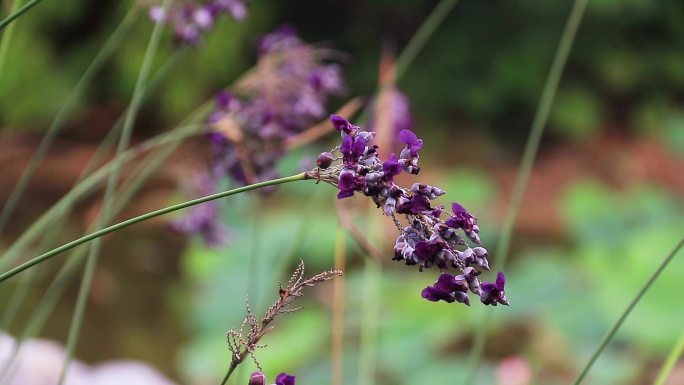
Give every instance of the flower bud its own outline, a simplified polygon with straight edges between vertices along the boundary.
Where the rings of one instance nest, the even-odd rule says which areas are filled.
[[[321,152],[323,153],[319,154],[316,160],[317,165],[322,169],[327,169],[332,164],[333,160],[333,158],[330,152]]]
[[[252,374],[249,379],[248,385],[266,385],[266,378],[263,372],[257,371]]]

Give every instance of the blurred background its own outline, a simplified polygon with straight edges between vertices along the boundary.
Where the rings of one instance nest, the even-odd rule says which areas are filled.
[[[673,0],[591,0],[588,5],[559,88],[514,231],[506,272],[509,307],[431,303],[420,298],[419,291],[438,277],[434,269],[421,272],[391,260],[392,247],[370,238],[386,257],[380,265],[372,264],[352,239],[347,239],[346,255],[343,371],[345,384],[396,384],[463,383],[474,336],[486,312],[494,313],[478,384],[566,384],[571,382],[603,336],[682,234],[684,209],[684,2]],[[222,201],[221,215],[233,234],[229,246],[211,249],[198,239],[169,231],[169,218],[159,218],[106,236],[76,357],[89,364],[121,358],[145,361],[178,383],[214,384],[223,376],[230,360],[224,334],[244,319],[246,296],[259,316],[277,299],[278,282],[285,281],[302,258],[310,275],[332,267],[338,223],[333,190],[330,186],[301,183],[283,186],[269,195],[243,195]],[[397,86],[410,100],[414,131],[425,140],[421,174],[405,182],[422,181],[448,191],[441,203],[460,202],[479,219],[483,244],[493,253],[508,207],[521,156],[551,63],[572,4],[568,1],[544,2],[525,0],[491,1],[462,0],[434,33]],[[0,201],[5,202],[61,104],[99,48],[132,5],[142,12],[125,42],[98,73],[30,183],[0,240],[4,250],[75,183],[85,164],[128,103],[152,27],[146,16],[146,3],[104,1],[45,1],[18,20],[0,78]],[[286,23],[295,27],[304,41],[338,49],[348,92],[330,101],[330,113],[354,96],[371,96],[377,87],[382,52],[399,53],[438,2],[413,0],[303,1],[251,1],[244,22],[222,18],[200,46],[189,51],[143,105],[133,132],[134,144],[168,130],[256,63],[255,38]],[[683,256],[678,256],[654,284],[595,365],[586,384],[651,384],[668,352],[684,330]],[[270,379],[282,370],[295,374],[302,384],[330,383],[333,285],[329,282],[309,292],[301,311],[280,318],[257,357]],[[184,143],[134,198],[118,218],[123,219],[183,200],[183,185],[205,164],[206,139],[194,138]],[[103,198],[99,192],[79,202],[68,219],[54,226],[55,245],[77,238],[93,221]],[[39,337],[65,342],[81,278],[74,277]],[[58,257],[40,266],[36,281],[8,334],[18,334],[65,259]],[[299,171],[302,163],[335,144],[334,134],[287,155],[277,166],[283,176]],[[176,49],[167,28],[155,69]],[[0,285],[0,309],[6,307],[19,277]],[[677,365],[668,384],[684,384],[684,364]],[[252,368],[248,362],[231,383],[244,384]],[[32,257],[46,247],[37,243],[24,257]],[[375,211],[372,221],[390,221]]]

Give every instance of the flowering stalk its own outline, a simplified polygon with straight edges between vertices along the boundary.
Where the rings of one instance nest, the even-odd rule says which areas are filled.
[[[51,250],[20,265],[4,273],[0,274],[0,283],[14,276],[31,267],[47,260],[63,252],[112,232],[149,219],[209,201],[238,194],[244,192],[291,182],[310,179],[308,173],[301,173],[292,176],[274,179],[253,184],[195,199],[150,212],[118,223],[89,234]]]
[[[481,283],[477,277],[484,270],[489,270],[487,250],[480,246],[472,248],[456,231],[461,229],[469,241],[480,244],[478,220],[458,203],[452,203],[452,215],[445,220],[441,219],[445,206],[432,207],[430,201],[446,193],[440,189],[429,185],[416,183],[409,189],[400,186],[394,182],[394,177],[403,172],[419,174],[419,154],[424,142],[408,129],[400,130],[396,139],[405,145],[399,156],[392,154],[388,160],[382,161],[378,155],[378,146],[372,143],[375,134],[361,129],[340,116],[330,115],[331,124],[341,133],[342,143],[329,152],[321,153],[316,160],[318,168],[309,172],[309,177],[331,184],[339,189],[338,200],[352,197],[357,191],[368,197],[391,218],[400,232],[394,247],[394,260],[403,261],[408,265],[418,265],[420,270],[435,266],[441,270],[456,268],[462,273],[458,275],[443,273],[435,284],[422,290],[421,296],[430,301],[460,302],[469,305],[468,291],[480,296],[481,301],[486,305],[509,304],[504,292],[505,280],[503,273],[499,273],[495,283]],[[403,215],[409,226],[402,225],[399,219]]]

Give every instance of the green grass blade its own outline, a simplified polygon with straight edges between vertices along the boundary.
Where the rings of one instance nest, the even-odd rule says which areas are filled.
[[[33,7],[38,4],[43,0],[31,0],[18,10],[14,12],[9,15],[4,19],[0,21],[0,32],[11,23],[16,19],[25,13]]]
[[[684,329],[680,335],[680,336],[670,352],[663,365],[653,385],[665,385],[666,382],[670,374],[677,362],[684,352]]]
[[[8,222],[19,200],[23,195],[29,182],[66,121],[68,116],[73,112],[86,88],[91,82],[94,76],[111,57],[117,48],[127,35],[134,23],[138,14],[134,6],[126,15],[104,44],[93,60],[84,72],[74,88],[66,98],[56,115],[17,183],[14,187],[0,213],[0,234]],[[9,28],[6,33],[10,32]]]
[[[588,0],[575,0],[564,30],[542,93],[539,106],[536,112],[523,155],[514,187],[511,200],[510,207],[505,218],[498,242],[492,265],[498,270],[503,270],[507,258],[513,230],[525,192],[527,184],[536,156],[539,145],[562,75],[578,29],[581,23]],[[483,320],[477,329],[473,347],[469,359],[469,372],[466,384],[473,384],[482,357],[492,313],[486,312]]]
[[[439,3],[425,20],[410,40],[407,45],[397,58],[395,69],[395,81],[399,81],[412,64],[419,53],[446,17],[457,4],[459,0],[444,0]]]
[[[579,385],[584,379],[595,362],[614,336],[636,305],[660,275],[669,263],[684,245],[684,236],[663,260],[654,272],[632,300],[615,323],[604,337],[595,351],[592,355],[587,363],[582,370],[578,377],[573,383],[575,385]]]
[[[97,229],[105,226],[111,219],[111,212],[114,192],[118,183],[124,160],[119,156],[128,148],[132,134],[134,123],[143,101],[143,91],[148,80],[154,58],[160,41],[163,25],[159,20],[155,25],[145,53],[134,89],[130,105],[127,112],[118,144],[111,174],[109,175],[103,201],[103,206],[97,221]],[[91,243],[86,265],[79,290],[75,309],[70,326],[65,352],[64,362],[58,384],[61,385],[65,383],[79,337],[96,268],[102,241],[98,238]],[[171,0],[164,0],[163,9],[167,8]]]
[[[9,53],[9,46],[13,36],[16,25],[10,25],[7,29],[2,35],[0,39],[0,80],[2,80],[2,76],[4,73],[4,66],[6,62],[7,56],[8,51]],[[20,0],[14,0],[10,8],[10,14],[16,11],[19,6],[21,2]]]
[[[202,203],[257,189],[297,181],[309,179],[306,173],[300,173],[295,175],[261,182],[187,201],[143,214],[127,220],[118,223],[94,232],[58,247],[36,257],[4,273],[0,274],[0,283],[25,270],[43,262],[63,252],[74,248],[110,233],[140,222],[176,211]]]

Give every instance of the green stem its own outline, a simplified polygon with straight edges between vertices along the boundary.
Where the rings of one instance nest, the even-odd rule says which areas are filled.
[[[123,164],[123,159],[119,156],[128,148],[133,130],[133,126],[143,100],[143,92],[150,73],[153,59],[156,54],[162,31],[162,23],[157,21],[152,32],[134,88],[132,99],[126,115],[116,151],[112,172],[109,176],[103,200],[103,207],[98,217],[97,228],[105,226],[111,219],[111,210],[113,202],[113,196],[118,182]],[[87,305],[88,296],[90,292],[101,247],[101,239],[97,238],[90,244],[90,248],[78,295],[75,309],[68,335],[64,360],[58,384],[61,385],[65,383],[68,372],[80,334]],[[164,9],[168,8],[170,0],[166,0],[163,4]]]
[[[394,81],[397,82],[403,77],[405,73],[412,64],[418,53],[422,50],[429,39],[450,12],[458,2],[458,0],[442,0],[433,10],[429,16],[425,19],[419,28],[397,58],[395,68]],[[367,106],[363,111],[357,120],[359,124],[366,122],[370,116],[372,109]],[[375,91],[374,98],[378,95],[379,90]]]
[[[261,188],[281,184],[308,179],[307,173],[301,173],[295,175],[266,181],[195,199],[150,212],[118,223],[94,232],[58,247],[28,261],[0,275],[0,283],[14,276],[31,267],[47,260],[63,252],[115,231],[146,220],[176,211],[202,203]]]
[[[684,245],[684,236],[669,254],[665,258],[633,299],[614,325],[604,337],[596,350],[592,355],[588,362],[583,369],[578,377],[573,383],[575,385],[579,385],[586,376],[597,359],[620,328],[623,323],[643,296],[649,289],[669,263]]]
[[[0,40],[0,80],[4,72],[4,68],[9,50],[9,44],[14,34],[15,26],[14,24],[7,29]],[[10,10],[10,14],[16,11],[20,4],[20,0],[14,0],[11,5]]]
[[[395,69],[395,80],[397,81],[403,76],[432,35],[450,12],[457,4],[459,0],[444,0],[439,3],[421,25],[416,33],[412,37],[404,49],[397,58]]]
[[[684,352],[684,329],[679,338],[675,344],[670,352],[659,373],[659,374],[654,383],[654,385],[665,385],[666,382],[671,372],[678,360]]]
[[[27,3],[21,8],[15,12],[12,13],[4,19],[0,21],[0,31],[6,27],[9,24],[36,5],[43,0],[32,0]]]
[[[22,173],[17,183],[14,187],[0,213],[0,234],[8,222],[19,200],[24,194],[26,187],[51,146],[67,118],[75,108],[85,88],[91,83],[92,79],[97,72],[109,59],[113,54],[116,48],[133,26],[137,13],[133,7],[110,36],[85,71],[74,88],[69,94],[60,108],[28,164]],[[9,34],[9,28],[5,34]]]
[[[0,371],[0,384],[3,383],[4,376],[9,373],[10,366],[16,359],[20,351],[20,345],[26,338],[40,333],[52,311],[58,302],[85,254],[86,249],[76,249],[69,255],[66,263],[62,267],[34,310],[28,318],[28,322],[21,333],[17,337],[15,341],[15,347]],[[151,175],[159,169],[173,152],[179,143],[176,139],[171,146],[163,149],[144,160],[144,164],[137,168],[135,173],[128,178],[132,181],[123,188],[121,193],[117,193],[116,206],[113,213],[120,212]],[[162,136],[178,136],[175,131],[183,131],[181,126]],[[194,115],[202,116],[204,108],[200,108],[198,113],[193,114],[189,120],[194,120]],[[141,146],[151,148],[145,143]],[[90,232],[96,227],[91,226]],[[161,144],[164,140],[158,140]]]
[[[539,145],[562,75],[578,29],[584,14],[588,0],[575,0],[565,27],[540,99],[540,103],[536,112],[523,155],[514,187],[511,200],[510,208],[506,215],[494,256],[493,264],[499,270],[503,270],[506,262],[513,230],[525,193],[530,174],[535,160]],[[489,325],[491,321],[492,313],[487,311],[483,320],[477,329],[473,347],[469,359],[469,373],[465,384],[472,384],[479,368],[486,342]]]

